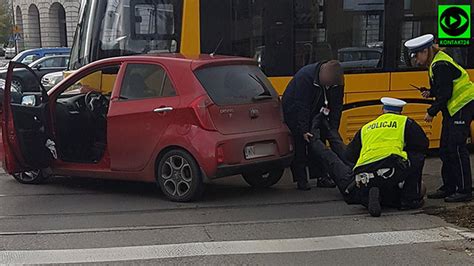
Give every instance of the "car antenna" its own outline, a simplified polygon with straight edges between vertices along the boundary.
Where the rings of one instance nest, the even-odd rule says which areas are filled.
[[[210,55],[210,56],[214,56],[220,47],[224,39],[225,38],[221,38],[215,49]]]

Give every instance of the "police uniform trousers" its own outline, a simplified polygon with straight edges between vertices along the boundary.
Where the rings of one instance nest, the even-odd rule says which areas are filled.
[[[472,101],[451,117],[447,112],[443,113],[441,140],[439,153],[443,163],[441,172],[442,174],[443,186],[439,189],[451,193],[458,192],[460,193],[467,194],[472,193],[472,179],[470,163],[470,157],[466,142],[470,134],[470,127],[473,115],[474,115],[474,101]]]
[[[387,160],[374,168],[381,167],[391,167],[395,168],[395,175],[387,179],[380,177],[376,177],[366,186],[359,188],[356,185],[354,173],[351,167],[342,161],[336,153],[326,148],[322,141],[316,140],[311,143],[311,147],[313,154],[317,156],[321,163],[325,164],[328,171],[333,178],[345,201],[349,204],[361,204],[367,207],[368,201],[368,194],[369,190],[372,186],[376,186],[380,188],[382,206],[398,207],[403,203],[421,199],[422,172],[424,164],[425,158],[424,154],[413,152],[408,153],[410,164],[406,169],[395,163],[391,163]]]

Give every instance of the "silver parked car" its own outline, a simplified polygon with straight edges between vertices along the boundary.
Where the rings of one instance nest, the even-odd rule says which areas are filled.
[[[369,68],[371,69],[380,67],[382,62],[381,62],[383,50],[382,48],[358,47],[349,47],[343,48],[338,50],[338,59],[341,63],[344,68],[355,68],[360,69]]]
[[[15,57],[16,55],[16,51],[15,47],[6,47],[5,50],[5,59],[11,59]]]
[[[64,72],[62,71],[58,71],[60,72],[54,72],[47,74],[42,77],[41,82],[45,89],[48,91],[61,81],[62,81],[64,77]]]

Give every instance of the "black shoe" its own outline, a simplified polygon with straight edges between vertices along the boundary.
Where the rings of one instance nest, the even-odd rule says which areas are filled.
[[[442,199],[450,196],[455,193],[453,192],[449,192],[441,190],[437,190],[437,191],[432,193],[428,193],[428,196],[426,196],[430,199]]]
[[[402,203],[400,207],[399,206],[399,210],[408,210],[417,209],[421,208],[424,204],[424,200],[422,199],[420,200],[414,200],[410,202]]]
[[[306,184],[297,184],[297,189],[303,191],[307,191],[311,190],[311,188],[308,183],[304,183]]]
[[[472,200],[472,193],[455,193],[451,195],[446,197],[445,200],[445,202],[451,203],[460,202],[468,202]]]
[[[317,187],[324,188],[335,188],[336,186],[335,182],[330,178],[328,177],[322,177],[324,178],[319,178],[317,181]]]
[[[373,217],[380,217],[381,215],[380,195],[380,192],[378,187],[372,187],[369,192],[368,210],[370,215]]]

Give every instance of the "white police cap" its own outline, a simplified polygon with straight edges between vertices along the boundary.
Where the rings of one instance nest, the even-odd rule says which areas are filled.
[[[407,103],[405,101],[393,98],[388,97],[384,97],[380,99],[382,100],[381,101],[384,106],[383,108],[388,111],[399,112],[401,112],[403,108]]]
[[[409,40],[404,43],[405,47],[408,48],[410,55],[412,56],[416,53],[432,46],[434,41],[434,35],[432,34],[427,34]]]

